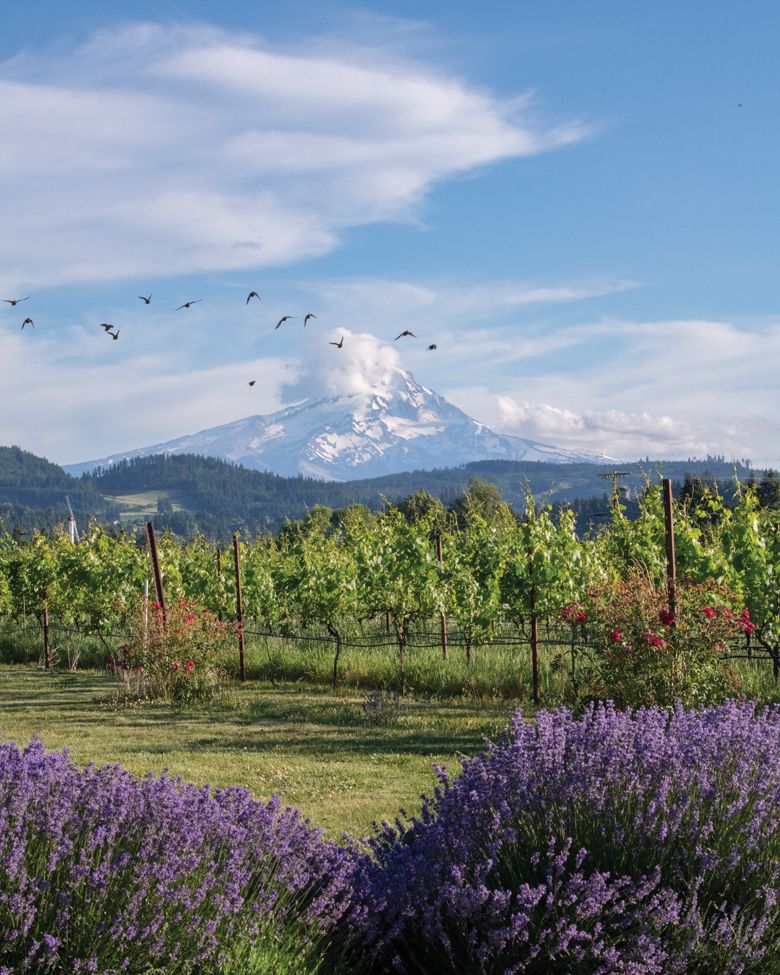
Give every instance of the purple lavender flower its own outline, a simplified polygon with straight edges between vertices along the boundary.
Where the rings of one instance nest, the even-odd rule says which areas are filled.
[[[356,868],[354,897],[341,929],[352,971],[492,973],[597,973],[601,975],[664,975],[746,971],[775,975],[780,969],[780,710],[728,702],[702,712],[647,710],[620,713],[608,705],[593,707],[579,720],[566,710],[539,713],[535,725],[516,715],[506,738],[465,764],[461,775],[450,783],[445,773],[417,819],[380,828]]]
[[[341,847],[326,841],[294,809],[282,808],[276,797],[266,804],[253,800],[247,790],[197,788],[165,775],[138,780],[119,766],[79,769],[64,752],[49,753],[35,740],[22,751],[12,743],[0,743],[0,968],[16,972],[77,971],[89,972],[144,971],[152,965],[185,973],[216,957],[235,934],[251,938],[273,915],[280,925],[291,919],[308,929],[324,931],[339,918],[345,906],[350,857]]]

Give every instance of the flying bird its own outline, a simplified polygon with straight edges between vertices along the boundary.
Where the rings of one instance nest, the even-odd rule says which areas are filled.
[[[437,349],[437,345],[436,344],[432,344],[427,347],[426,351],[436,350]]]
[[[416,337],[414,333],[409,330],[405,330],[397,336],[395,340],[396,341],[402,337],[408,336],[415,337]]]
[[[21,330],[24,330],[25,326],[28,325],[32,326],[34,329],[34,324],[33,320],[29,317],[27,317],[23,322],[21,326]]]
[[[305,316],[304,321],[304,327],[306,327],[308,323],[309,320],[312,319],[316,318],[317,316],[311,313],[309,313]]]
[[[253,380],[248,382],[248,386],[252,387],[255,385],[256,381],[257,380]]]
[[[29,296],[19,299],[2,299],[3,302],[15,307],[18,304],[24,301],[29,300]]]
[[[102,323],[98,326],[102,328],[107,332],[111,334],[111,330],[114,326],[110,323]]]
[[[148,306],[151,302],[152,296],[151,293],[148,297],[146,296],[138,296],[139,299],[143,301]]]
[[[120,331],[118,328],[116,332],[109,332],[113,340],[118,340],[120,332]]]
[[[174,310],[180,310],[185,308],[188,309],[194,304],[203,300],[201,299],[191,300],[186,302]]]
[[[285,322],[297,316],[292,316],[286,315],[281,318],[277,324],[276,323],[275,329],[277,329]]]
[[[339,342],[332,342],[334,341],[329,342],[329,344],[333,345],[340,349],[343,345],[344,340],[344,336],[342,335]]]
[[[258,300],[262,300],[261,296],[254,290],[249,292],[246,301],[247,306],[252,298],[257,298]]]

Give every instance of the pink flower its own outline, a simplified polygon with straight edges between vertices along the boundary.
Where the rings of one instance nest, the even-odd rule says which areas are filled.
[[[186,621],[189,625],[190,624],[194,622],[194,614],[192,613],[188,613],[186,617]]]
[[[613,642],[618,643],[622,641],[622,635],[619,629],[616,628],[611,630],[610,634],[610,638]]]
[[[177,662],[172,662],[170,666],[171,671],[175,672],[180,670],[181,668],[180,664]]]
[[[703,606],[699,608],[700,612],[704,613],[707,617],[711,619],[716,616],[716,611],[713,607],[707,606]]]
[[[675,612],[668,608],[664,608],[659,611],[658,618],[661,623],[667,626],[671,626],[675,620]]]
[[[195,666],[194,660],[190,659],[186,661],[184,669],[185,669],[185,673],[189,674],[193,670]]]

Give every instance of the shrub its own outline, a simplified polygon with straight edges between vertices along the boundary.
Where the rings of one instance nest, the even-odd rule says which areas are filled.
[[[266,804],[253,800],[247,790],[198,788],[166,776],[137,779],[118,766],[77,768],[64,752],[50,754],[35,740],[22,751],[11,742],[0,743],[0,972],[28,973],[59,972],[140,973],[152,970],[185,973],[211,971],[235,940],[242,945],[268,928],[269,920],[280,930],[289,924],[303,936],[325,931],[344,909],[349,858],[343,849],[326,841],[294,809],[282,808],[275,798]]]
[[[780,815],[780,710],[729,702],[702,712],[653,709],[622,713],[610,705],[591,706],[580,720],[567,711],[539,712],[536,726],[516,715],[506,738],[464,765],[462,774],[452,784],[441,770],[439,787],[417,818],[378,830],[356,872],[353,898],[342,929],[342,951],[350,972],[451,973],[576,973],[580,975],[712,975],[716,972],[773,974],[780,970]]]
[[[225,678],[231,654],[235,655],[235,626],[220,621],[206,609],[189,600],[177,600],[168,607],[165,621],[159,603],[139,603],[130,619],[130,639],[121,646],[116,656],[107,658],[106,662],[121,678],[127,692],[158,700],[184,703],[211,698]]]
[[[749,617],[740,616],[736,594],[727,588],[713,584],[699,585],[684,581],[677,586],[676,613],[669,610],[666,591],[659,588],[640,570],[633,570],[626,580],[615,581],[589,591],[587,638],[597,647],[590,674],[590,691],[593,696],[612,700],[620,707],[651,705],[671,706],[678,700],[688,707],[715,703],[740,689],[736,671],[723,659],[729,643],[750,627]]]

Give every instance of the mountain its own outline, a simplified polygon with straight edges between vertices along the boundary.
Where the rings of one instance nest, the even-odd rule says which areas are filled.
[[[468,416],[440,395],[416,382],[410,373],[396,368],[390,380],[374,392],[308,400],[265,416],[252,416],[163,443],[65,467],[73,474],[109,467],[125,459],[160,454],[173,455],[186,453],[225,459],[249,468],[287,476],[302,475],[330,481],[344,481],[382,476],[406,471],[456,466],[480,460],[551,461],[556,463],[609,462],[610,458],[567,450],[528,439],[499,434]]]

